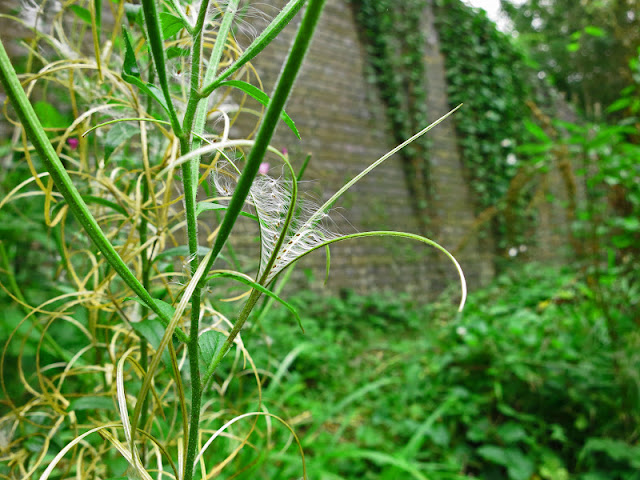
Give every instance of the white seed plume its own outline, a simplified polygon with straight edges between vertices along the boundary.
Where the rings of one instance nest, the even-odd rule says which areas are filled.
[[[261,254],[259,277],[263,275],[270,259],[275,255],[275,260],[266,277],[267,285],[281,271],[297,259],[328,240],[338,238],[339,235],[327,229],[324,224],[329,214],[319,212],[316,204],[307,199],[299,200],[295,207],[296,211],[288,228],[284,231],[286,218],[292,201],[292,181],[281,176],[277,178],[261,174],[256,177],[247,198],[247,203],[253,206],[260,222]],[[212,180],[219,194],[224,197],[230,197],[233,193],[239,174],[230,172],[228,166],[223,165],[213,173]],[[279,240],[284,235],[284,239],[279,249],[275,252]]]

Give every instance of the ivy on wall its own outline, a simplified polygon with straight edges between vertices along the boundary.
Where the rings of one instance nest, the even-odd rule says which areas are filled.
[[[500,32],[484,12],[466,5],[460,0],[433,0],[440,45],[445,61],[448,99],[452,108],[463,102],[465,108],[455,118],[459,146],[480,222],[489,221],[497,249],[504,252],[523,241],[529,218],[524,184],[529,186],[524,160],[518,158],[515,149],[531,140],[524,119],[533,118],[526,101],[534,95],[530,70],[523,55],[508,36]],[[371,82],[375,84],[386,107],[387,118],[396,143],[400,143],[427,124],[427,95],[425,54],[426,34],[422,20],[430,0],[408,0],[404,2],[389,0],[350,0],[368,53]],[[428,214],[426,207],[430,199],[428,140],[423,139],[401,153],[410,192],[425,225]]]
[[[468,172],[471,186],[476,198],[476,206],[480,210],[496,207],[500,210],[520,211],[524,212],[524,205],[501,205],[505,200],[524,202],[524,197],[514,198],[509,192],[512,181],[522,165],[515,152],[517,146],[527,142],[528,136],[524,120],[531,117],[531,112],[526,103],[531,94],[529,79],[530,73],[523,56],[516,48],[509,37],[496,29],[495,24],[487,18],[484,12],[467,6],[459,0],[436,0],[436,24],[445,61],[448,88],[447,93],[451,105],[465,104],[464,112],[455,118],[463,162]],[[510,247],[517,239],[519,228],[512,223],[525,218],[510,218],[508,223],[503,215],[494,216],[493,228],[499,248]]]
[[[424,0],[407,0],[403,2],[396,2],[392,0],[350,0],[353,8],[356,19],[361,28],[361,35],[367,51],[368,63],[368,80],[377,87],[385,107],[386,117],[395,143],[399,144],[427,125],[427,99],[426,72],[424,59],[425,33],[421,24],[422,15],[424,8]],[[424,136],[400,152],[406,180],[414,208],[423,227],[427,224],[430,183],[428,153],[428,139]]]

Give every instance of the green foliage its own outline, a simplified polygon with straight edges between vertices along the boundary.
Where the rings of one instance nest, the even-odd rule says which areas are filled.
[[[302,313],[307,333],[302,344],[281,327],[287,313],[281,309],[262,319],[261,324],[269,350],[260,351],[253,360],[275,374],[264,383],[263,394],[264,407],[281,416],[294,415],[305,444],[310,476],[317,478],[395,479],[404,478],[459,479],[463,478],[525,480],[533,478],[552,480],[575,478],[582,480],[636,478],[636,430],[640,426],[638,334],[628,330],[617,343],[610,337],[600,304],[593,299],[593,290],[574,273],[531,265],[501,277],[485,289],[471,295],[465,312],[452,319],[448,300],[423,308],[402,297],[362,296],[346,292],[338,298],[320,299],[309,293],[293,300]],[[295,473],[295,458],[282,454],[271,456],[255,473],[255,478],[288,478]],[[270,441],[287,442],[277,433]],[[630,322],[634,312],[626,312]]]
[[[640,156],[636,113],[639,97],[635,86],[626,89],[624,96],[612,104],[612,109],[626,109],[634,115],[609,122],[589,122],[575,123],[548,119],[548,131],[529,125],[536,141],[519,147],[522,153],[528,155],[533,163],[544,166],[559,162],[564,164],[563,175],[576,185],[569,189],[568,205],[564,205],[570,213],[574,250],[585,271],[589,274],[593,285],[594,298],[601,306],[611,337],[615,339],[622,333],[633,331],[638,325],[629,322],[630,316],[638,307],[636,294],[639,288],[636,267],[640,258],[639,242],[640,238],[640,170],[637,160]]]
[[[617,98],[620,91],[633,82],[627,67],[628,62],[637,56],[636,50],[640,45],[640,19],[639,13],[640,3],[636,0],[588,1],[558,0],[551,1],[529,0],[515,4],[507,0],[502,0],[503,8],[513,22],[520,43],[528,50],[538,69],[546,74],[549,81],[590,116],[598,114],[599,108],[610,104]]]

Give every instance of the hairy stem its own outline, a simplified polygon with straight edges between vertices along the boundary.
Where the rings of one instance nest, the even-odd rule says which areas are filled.
[[[191,405],[189,431],[189,435],[185,460],[185,480],[192,480],[198,442],[202,391],[201,379],[199,369],[199,355],[198,348],[200,307],[202,286],[197,285],[191,297],[191,313],[189,337],[189,341],[187,346],[191,379]],[[197,109],[199,98],[197,94],[200,84],[202,72],[202,40],[209,0],[202,0],[196,23],[192,34],[193,44],[191,55],[192,70],[191,75],[191,87],[187,110],[183,122],[183,135],[181,139],[181,154],[184,155],[190,152],[192,147],[191,141],[193,126],[193,114]],[[196,201],[199,159],[195,158],[182,165],[183,187],[185,198],[188,243],[190,255],[190,267],[193,276],[197,269],[197,253],[198,249]]]

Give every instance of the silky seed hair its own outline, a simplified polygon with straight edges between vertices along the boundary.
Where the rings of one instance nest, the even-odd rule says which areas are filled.
[[[326,221],[329,217],[328,213],[318,212],[319,205],[308,199],[301,199],[295,204],[296,211],[287,231],[283,231],[285,226],[285,221],[291,205],[293,188],[292,182],[283,176],[275,177],[264,174],[256,176],[246,202],[254,208],[260,224],[261,254],[259,276],[263,275],[270,259],[275,254],[275,261],[268,273],[266,283],[270,282],[277,274],[294,261],[326,241],[340,237],[326,227]],[[234,167],[225,161],[212,174],[212,182],[221,197],[231,197],[239,178]],[[275,252],[276,245],[284,234],[284,239],[278,251]]]

